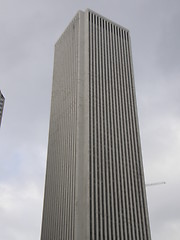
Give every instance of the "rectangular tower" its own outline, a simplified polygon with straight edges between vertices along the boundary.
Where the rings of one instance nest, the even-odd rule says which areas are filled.
[[[1,91],[0,92],[0,127],[1,125],[2,118],[3,112],[3,111],[5,99]]]
[[[55,53],[50,122],[48,152],[41,239],[42,240],[151,240],[144,178],[140,142],[133,72],[129,31],[119,25],[112,22],[90,10],[79,11],[55,45]]]

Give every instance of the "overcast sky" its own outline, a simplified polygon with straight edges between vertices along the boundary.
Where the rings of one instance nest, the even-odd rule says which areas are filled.
[[[165,181],[165,185],[147,187],[147,194],[152,236],[152,240],[180,240],[180,234],[180,93],[180,0],[91,0],[0,0],[0,88],[6,99],[3,119],[0,131],[0,240],[39,240],[40,236],[44,183],[48,135],[52,78],[53,66],[54,44],[79,9],[83,10],[89,8],[129,29],[131,34],[132,47],[141,137],[146,183]]]

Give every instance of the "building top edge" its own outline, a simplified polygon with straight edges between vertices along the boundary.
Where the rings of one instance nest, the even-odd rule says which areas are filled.
[[[83,14],[85,13],[81,10],[79,10],[74,16],[70,22],[62,33],[58,39],[55,43],[55,47],[56,46],[64,34],[68,29],[71,24],[79,17],[79,15],[83,13]]]
[[[61,35],[56,42],[55,45],[56,46],[64,34],[68,29],[71,24],[81,15],[79,14],[84,14],[91,13],[99,17],[120,28],[129,33],[129,30],[126,28],[117,23],[116,23],[113,21],[103,16],[88,8],[85,11],[79,10],[72,19],[68,25],[62,33]]]
[[[2,93],[0,89],[0,97],[4,99],[5,99],[5,98]]]
[[[87,12],[92,13],[96,15],[101,18],[102,18],[107,21],[113,24],[114,25],[115,25],[119,27],[128,32],[130,31],[126,28],[115,22],[111,20],[96,12],[88,8],[84,11]]]

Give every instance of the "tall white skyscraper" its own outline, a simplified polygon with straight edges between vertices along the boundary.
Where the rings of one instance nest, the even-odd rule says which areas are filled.
[[[123,27],[89,10],[84,11],[79,11],[55,45],[54,75],[53,80],[48,152],[43,215],[41,240],[151,240],[150,231],[141,152],[134,81],[129,31]]]

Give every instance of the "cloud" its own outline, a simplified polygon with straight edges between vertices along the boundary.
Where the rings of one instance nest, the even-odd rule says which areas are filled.
[[[178,24],[180,20],[180,5],[179,1],[175,6],[172,4],[173,7],[169,6],[171,11],[171,14],[166,14],[168,15],[164,16],[164,20],[161,26],[161,32],[159,42],[157,46],[158,57],[157,61],[158,65],[164,73],[165,74],[179,73],[180,55],[180,50],[179,46],[180,38],[179,24]]]
[[[35,184],[25,184],[19,185],[9,184],[2,184],[1,182],[0,187],[1,196],[0,205],[0,212],[1,216],[0,221],[0,225],[5,227],[1,231],[1,239],[7,239],[22,240],[26,239],[29,240],[37,238],[39,231],[40,226],[38,220],[41,216],[39,209],[43,208],[42,207],[42,200],[41,193]]]

